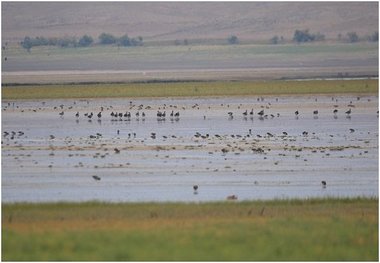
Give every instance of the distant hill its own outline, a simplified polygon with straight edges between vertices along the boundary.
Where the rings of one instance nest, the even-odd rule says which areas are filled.
[[[287,39],[292,39],[295,29],[308,29],[312,32],[320,32],[328,38],[336,39],[339,33],[344,36],[347,32],[354,31],[360,36],[369,35],[378,30],[378,2],[212,2],[2,2],[2,41],[19,41],[26,35],[33,37],[40,36],[50,37],[55,36],[81,36],[87,33],[96,39],[102,32],[112,33],[119,36],[126,33],[131,37],[142,36],[145,41],[159,41],[181,39],[219,39],[234,35],[243,40],[267,40],[275,35],[283,36]]]

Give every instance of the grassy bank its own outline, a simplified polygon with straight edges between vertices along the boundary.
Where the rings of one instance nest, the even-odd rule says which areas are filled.
[[[270,95],[293,94],[320,94],[343,93],[378,93],[378,80],[369,80],[334,80],[324,81],[320,80],[300,81],[273,81],[251,82],[186,82],[164,83],[134,83],[114,84],[60,85],[10,86],[2,87],[2,100],[32,99],[82,98],[126,97],[132,98],[135,97],[164,97],[203,96],[239,96]]]
[[[2,260],[64,260],[68,261],[93,260],[118,261],[157,260],[235,260],[272,260],[314,260],[365,260],[378,261],[378,199],[317,199],[303,201],[268,201],[209,203],[196,204],[170,203],[161,204],[139,203],[107,204],[103,203],[15,204],[2,204]]]

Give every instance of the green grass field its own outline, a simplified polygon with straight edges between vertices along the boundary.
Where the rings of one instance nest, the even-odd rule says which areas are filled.
[[[202,96],[252,96],[256,95],[309,94],[360,93],[378,93],[378,80],[335,80],[323,81],[319,80],[299,81],[263,81],[252,82],[242,81],[230,82],[226,81],[222,82],[186,82],[164,83],[135,83],[113,84],[92,84],[82,85],[78,84],[66,85],[2,86],[2,100],[30,99],[84,98],[126,97],[172,97],[193,96],[197,97]]]
[[[16,204],[2,204],[2,261],[46,261],[51,260],[130,261],[147,260],[151,261],[234,260],[262,261],[286,260],[297,261],[318,260],[337,261],[349,260],[360,261],[364,260],[378,261],[378,199],[322,199],[300,200],[233,202],[191,204],[181,203],[124,203],[118,204],[96,203]]]

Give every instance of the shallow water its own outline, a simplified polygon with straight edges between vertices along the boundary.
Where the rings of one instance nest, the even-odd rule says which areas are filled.
[[[170,99],[132,99],[61,100],[2,102],[2,202],[14,202],[83,201],[90,200],[113,201],[220,201],[233,194],[240,200],[340,196],[378,196],[378,98],[374,96],[284,96],[259,98],[253,97]],[[131,119],[110,117],[110,113],[131,111]],[[157,110],[166,112],[166,119],[156,117]],[[172,118],[168,115],[171,111],[180,112],[180,118]],[[260,119],[258,113],[263,109],[268,116]],[[83,114],[91,112],[95,113],[91,120]],[[102,107],[103,111],[100,120],[96,115]],[[196,184],[200,186],[195,194],[192,188]],[[321,180],[328,182],[326,188],[322,187]],[[101,177],[101,181],[93,180],[93,175]],[[349,116],[344,112],[351,108],[352,112]],[[229,119],[228,112],[233,112],[234,117]],[[249,113],[246,117],[242,114],[246,109]],[[339,110],[337,114],[331,113],[335,108]],[[297,118],[294,113],[297,109],[300,113]],[[76,112],[80,112],[80,118],[75,117]],[[318,109],[318,116],[312,113]],[[156,137],[152,138],[150,133],[155,133]],[[250,115],[251,108],[255,114]],[[147,116],[141,117],[143,111]],[[64,110],[64,116],[59,115]]]

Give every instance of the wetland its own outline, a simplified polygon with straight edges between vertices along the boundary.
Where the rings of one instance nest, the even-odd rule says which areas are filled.
[[[242,200],[326,197],[378,197],[378,97],[372,93],[350,94],[316,94],[197,97],[96,98],[3,100],[2,111],[2,198],[3,202],[101,201],[118,202],[178,202],[221,201],[232,195]],[[198,185],[199,189],[194,193],[193,185]]]

